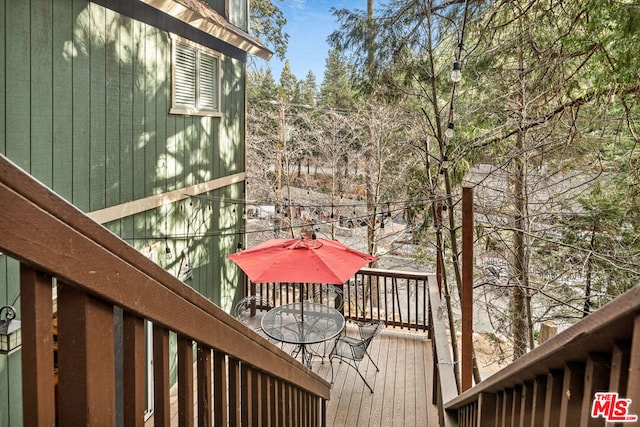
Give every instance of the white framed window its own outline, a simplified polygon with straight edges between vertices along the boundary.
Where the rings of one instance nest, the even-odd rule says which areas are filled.
[[[211,50],[179,37],[172,35],[172,105],[170,113],[177,114],[220,116],[220,55]]]

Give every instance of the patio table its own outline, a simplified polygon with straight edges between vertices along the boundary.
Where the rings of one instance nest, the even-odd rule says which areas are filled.
[[[281,342],[292,344],[296,346],[294,353],[301,355],[302,363],[311,369],[311,360],[313,353],[308,349],[308,345],[321,343],[331,340],[339,335],[345,327],[345,318],[340,312],[326,305],[306,301],[303,303],[297,302],[276,307],[266,313],[261,322],[262,330],[271,338]]]

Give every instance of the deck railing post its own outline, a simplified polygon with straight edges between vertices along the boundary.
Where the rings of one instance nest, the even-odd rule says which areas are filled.
[[[53,319],[51,277],[44,275],[21,263],[20,268],[20,284],[22,323],[22,366],[27,368],[22,370],[23,408],[24,425],[55,426],[54,360]]]
[[[59,368],[58,419],[59,425],[115,425],[115,385],[114,320],[113,307],[88,295],[72,286],[58,282],[58,338],[59,354],[58,358]]]

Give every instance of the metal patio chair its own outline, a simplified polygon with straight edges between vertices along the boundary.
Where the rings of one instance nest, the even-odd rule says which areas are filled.
[[[373,339],[385,328],[385,324],[382,320],[376,323],[365,324],[359,323],[358,327],[360,338],[355,338],[347,336],[341,336],[336,339],[334,347],[329,356],[331,367],[331,383],[333,384],[334,377],[333,364],[333,359],[336,358],[354,368],[371,392],[373,394],[373,389],[368,383],[359,369],[359,365],[366,355],[376,369],[376,372],[380,370],[367,351]]]
[[[234,309],[234,317],[241,322],[257,332],[262,334],[261,321],[262,316],[268,311],[273,308],[273,305],[267,300],[259,296],[251,295],[241,299],[236,305]]]

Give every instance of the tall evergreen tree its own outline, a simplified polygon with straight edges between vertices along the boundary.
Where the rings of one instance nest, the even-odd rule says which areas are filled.
[[[355,93],[352,87],[350,79],[351,75],[350,69],[344,56],[335,49],[330,49],[328,56],[325,62],[325,68],[323,80],[320,90],[320,102],[324,107],[337,110],[352,110],[355,105]]]

